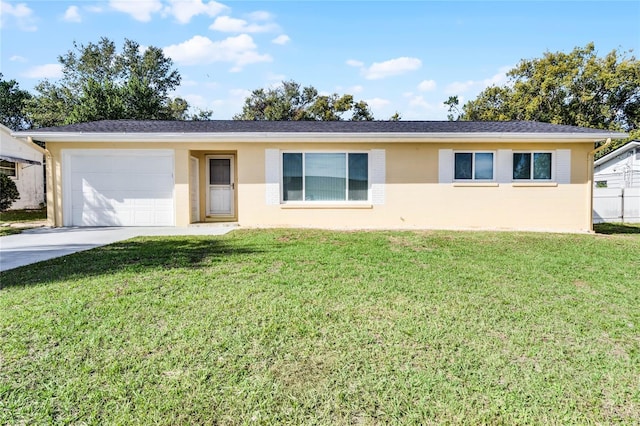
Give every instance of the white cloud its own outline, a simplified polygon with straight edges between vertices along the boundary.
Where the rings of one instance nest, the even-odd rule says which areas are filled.
[[[134,19],[143,22],[149,22],[153,13],[160,12],[163,8],[161,0],[109,0],[109,6],[113,9],[131,15]]]
[[[21,63],[27,62],[27,59],[24,57],[18,55],[14,55],[9,58],[10,61],[15,62],[23,62]]]
[[[203,36],[196,36],[182,43],[165,47],[163,52],[178,63],[186,65],[203,64],[215,62],[228,62],[234,64],[230,71],[235,72],[239,71],[246,65],[261,62],[269,62],[273,60],[270,55],[257,53],[257,47],[250,35],[242,34],[237,36],[228,38],[221,41],[215,41]]]
[[[409,105],[413,107],[429,108],[431,105],[426,101],[422,95],[415,95],[410,97],[409,101]]]
[[[451,83],[445,88],[445,94],[452,94],[463,93],[468,91],[475,86],[476,86],[480,83],[472,80],[468,80],[463,82],[459,81]]]
[[[246,89],[229,89],[229,94],[232,98],[237,99],[241,99],[243,103],[245,99],[245,98],[251,95],[251,91]]]
[[[29,78],[39,79],[46,78],[58,78],[62,77],[62,64],[46,64],[33,67],[26,71],[23,75],[24,77]]]
[[[82,8],[89,12],[94,13],[101,13],[105,10],[101,7],[96,5],[92,5],[88,6],[85,6]]]
[[[508,78],[506,74],[509,70],[513,68],[512,66],[506,66],[499,68],[498,72],[492,76],[482,80],[477,80],[457,81],[449,84],[445,89],[445,94],[458,94],[472,91],[477,91],[479,92],[490,86],[500,86],[505,84],[508,82]]]
[[[79,8],[77,6],[73,5],[74,6],[69,6],[65,13],[63,17],[63,20],[69,22],[81,22],[82,20],[81,16],[79,12]]]
[[[359,85],[357,85],[347,88],[347,93],[351,94],[355,94],[360,93],[364,90],[363,86]]]
[[[287,79],[287,76],[284,74],[278,74],[270,72],[267,75],[266,79],[269,81],[274,82],[274,81],[278,83],[279,84]]]
[[[375,98],[369,99],[365,99],[365,101],[372,109],[376,109],[381,108],[391,103],[390,102],[390,101],[385,99],[379,98]]]
[[[207,100],[204,96],[197,94],[187,94],[182,96],[180,96],[188,102],[191,107],[197,107],[195,108],[205,109],[209,106],[207,104]]]
[[[365,78],[370,80],[381,79],[392,76],[399,75],[419,69],[422,65],[422,63],[418,58],[405,57],[401,57],[382,62],[373,63],[370,67],[366,68],[366,67],[361,70]]]
[[[169,5],[165,7],[164,12],[166,14],[174,16],[179,23],[184,24],[189,23],[192,18],[197,15],[204,14],[211,17],[215,16],[229,9],[228,7],[215,1],[210,1],[204,4],[203,0],[169,0]]]
[[[35,18],[33,14],[33,10],[28,7],[25,3],[18,3],[14,5],[8,2],[0,1],[0,27],[3,28],[9,23],[15,24],[21,31],[36,31],[37,27],[35,24]]]
[[[418,58],[405,57],[401,57],[382,62],[377,62],[368,67],[361,61],[353,59],[346,60],[346,64],[349,66],[359,68],[363,76],[367,79],[372,80],[379,79],[402,74],[419,69],[422,65],[422,62]]]
[[[431,91],[435,89],[436,87],[436,82],[433,80],[425,80],[418,84],[418,90],[423,91]]]
[[[258,24],[252,23],[242,19],[232,18],[228,16],[221,16],[216,18],[212,25],[209,26],[209,29],[222,32],[249,33],[254,33],[275,31],[279,29],[277,25],[273,23]]]
[[[266,11],[256,11],[251,13],[247,16],[252,20],[257,21],[265,21],[272,20],[274,16],[270,13]]]
[[[283,45],[287,44],[290,40],[290,37],[284,34],[283,34],[271,40],[273,44]]]

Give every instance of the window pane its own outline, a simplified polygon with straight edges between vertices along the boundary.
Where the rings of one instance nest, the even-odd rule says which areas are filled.
[[[302,172],[303,168],[302,163],[302,153],[285,153],[283,156],[283,201],[302,201]]]
[[[472,179],[472,161],[473,153],[455,153],[455,173],[454,175],[455,179]]]
[[[210,169],[210,185],[229,185],[231,181],[230,178],[230,159],[209,159]]]
[[[533,158],[534,162],[533,169],[534,167],[533,179],[550,180],[551,178],[551,153],[535,153]]]
[[[16,177],[16,163],[7,161],[5,160],[0,160],[0,174]]]
[[[368,200],[368,154],[364,153],[353,153],[348,155],[349,163],[349,183],[348,200],[355,201]]]
[[[475,153],[475,179],[485,179],[489,180],[493,179],[493,153]]]
[[[305,200],[312,201],[342,201],[346,199],[346,153],[310,153],[305,155]]]
[[[513,179],[531,179],[531,153],[513,153]]]

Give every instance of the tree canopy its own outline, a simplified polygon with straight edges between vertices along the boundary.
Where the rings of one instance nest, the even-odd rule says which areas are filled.
[[[275,88],[263,89],[256,89],[246,99],[241,113],[234,116],[234,120],[262,120],[285,121],[305,120],[326,121],[342,121],[345,114],[350,113],[350,120],[357,121],[369,121],[374,119],[372,114],[366,102],[354,100],[353,96],[349,94],[339,95],[335,93],[331,95],[320,95],[317,89],[312,86],[302,87],[297,81],[282,81],[282,85]]]
[[[11,80],[7,81],[3,79],[3,74],[0,72],[0,123],[13,130],[21,130],[28,129],[31,125],[30,121],[25,114],[25,108],[26,104],[32,97],[28,91],[20,89],[17,80]]]
[[[170,58],[166,57],[160,48],[151,46],[143,49],[137,42],[125,38],[123,52],[118,52],[113,41],[103,36],[98,42],[85,45],[74,43],[73,49],[58,58],[62,68],[63,77],[55,84],[45,79],[35,87],[37,94],[28,103],[27,112],[36,127],[52,126],[71,123],[106,119],[161,119],[168,120],[189,118],[187,112],[189,104],[181,98],[171,98],[169,94],[179,86],[181,77]],[[198,117],[206,117],[209,112],[205,112]]]
[[[614,49],[603,57],[599,57],[594,45],[590,43],[583,47],[576,47],[570,53],[556,52],[547,52],[540,58],[522,60],[518,65],[507,73],[509,80],[505,86],[491,86],[479,94],[477,98],[466,103],[457,119],[466,120],[531,120],[559,124],[582,126],[603,129],[625,131],[636,137],[640,136],[640,63],[627,52],[619,52]],[[457,112],[457,97],[450,97],[446,103],[450,112]],[[450,119],[456,119],[452,113]]]

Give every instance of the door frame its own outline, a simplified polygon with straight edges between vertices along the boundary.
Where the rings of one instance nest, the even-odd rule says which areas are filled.
[[[205,181],[205,185],[203,185],[205,193],[205,218],[209,221],[228,221],[237,219],[237,157],[236,153],[212,153],[205,155],[205,171],[204,175]],[[220,214],[214,214],[210,212],[211,201],[210,196],[210,169],[209,160],[212,159],[230,159],[230,177],[232,188],[232,196],[231,203],[232,211],[230,215]]]
[[[195,223],[200,222],[200,160],[194,156],[190,156],[189,182],[190,186],[190,191],[189,198],[191,203],[190,208],[190,222]]]

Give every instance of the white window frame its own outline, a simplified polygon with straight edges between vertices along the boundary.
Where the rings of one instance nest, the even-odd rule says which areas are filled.
[[[497,179],[497,152],[490,150],[454,150],[452,158],[452,172],[453,182],[495,182]],[[492,179],[479,179],[475,178],[476,162],[475,158],[476,154],[488,154],[488,153],[492,154]],[[456,167],[456,154],[472,154],[472,165],[471,178],[467,179],[456,179],[455,175]]]
[[[556,182],[556,152],[552,150],[513,150],[512,153],[512,161],[510,174],[513,182],[516,183],[526,183],[530,182],[534,183],[539,182]],[[533,177],[534,169],[534,154],[551,154],[551,165],[550,163],[551,174],[549,179],[536,179]],[[517,179],[513,177],[513,169],[515,162],[513,161],[515,154],[531,154],[530,173],[530,177],[527,179]]]
[[[14,180],[18,180],[18,163],[5,160],[2,160],[8,163],[13,164],[13,168],[14,174],[12,175],[6,175],[10,178]],[[0,166],[0,168],[5,170],[9,170],[11,168],[8,166]]]
[[[340,151],[332,150],[328,151],[322,150],[282,150],[279,154],[280,196],[280,203],[286,205],[333,205],[337,204],[352,205],[370,205],[372,202],[372,154],[370,150],[346,150]],[[346,177],[347,183],[345,191],[345,200],[305,200],[306,196],[305,179],[306,165],[305,154],[345,154],[346,160]],[[367,200],[348,200],[348,193],[349,189],[348,184],[349,177],[348,154],[367,154]],[[284,175],[283,171],[284,161],[283,159],[285,154],[302,154],[303,158],[302,167],[302,200],[284,200]]]

